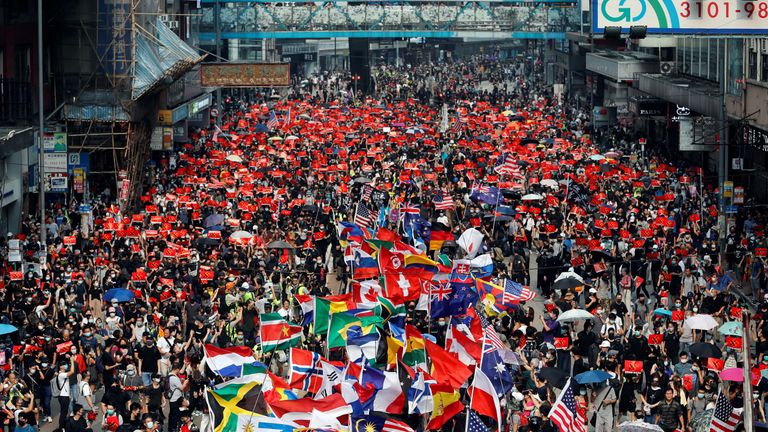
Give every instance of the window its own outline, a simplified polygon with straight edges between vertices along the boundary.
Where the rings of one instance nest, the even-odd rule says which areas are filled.
[[[752,49],[750,49],[748,56],[748,79],[758,79],[757,74],[757,62],[758,58],[757,56],[757,52]]]
[[[761,55],[761,67],[762,65],[761,74],[761,80],[764,81],[768,82],[768,54],[764,53],[762,54]]]

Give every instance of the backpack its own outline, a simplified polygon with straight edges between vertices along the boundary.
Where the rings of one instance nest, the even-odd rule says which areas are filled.
[[[61,391],[64,387],[66,384],[67,386],[66,381],[60,385],[59,382],[59,377],[58,372],[50,382],[51,388],[51,393],[52,397],[59,397],[61,393]]]

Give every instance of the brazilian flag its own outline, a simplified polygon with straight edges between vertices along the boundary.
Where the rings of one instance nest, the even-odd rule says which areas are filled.
[[[376,333],[377,329],[382,327],[383,322],[383,318],[379,316],[357,316],[346,313],[334,313],[331,317],[328,334],[328,348],[343,347],[347,345],[348,330],[355,326],[359,326],[361,331],[356,334],[361,337]]]

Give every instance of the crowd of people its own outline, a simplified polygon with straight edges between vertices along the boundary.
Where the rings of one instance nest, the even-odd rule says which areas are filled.
[[[768,369],[765,213],[744,211],[726,233],[719,233],[716,185],[701,183],[698,168],[664,159],[650,148],[642,156],[632,151],[638,136],[621,127],[593,128],[588,110],[579,109],[544,83],[541,62],[478,58],[446,63],[381,67],[374,72],[375,93],[365,97],[345,74],[322,73],[294,86],[285,98],[226,99],[218,126],[199,131],[172,153],[157,154],[145,173],[143,194],[139,203],[120,203],[110,185],[89,197],[91,215],[80,217],[77,202],[51,201],[45,225],[47,244],[41,248],[39,217],[27,215],[20,230],[5,237],[1,323],[10,325],[0,341],[1,397],[0,419],[5,431],[31,432],[48,423],[67,432],[210,429],[204,393],[214,378],[203,362],[205,344],[254,347],[256,359],[264,359],[259,348],[259,313],[275,311],[291,322],[303,321],[296,295],[325,296],[347,292],[354,276],[337,231],[339,221],[356,222],[362,202],[371,219],[370,236],[385,227],[445,265],[467,253],[450,241],[431,251],[429,239],[400,223],[399,209],[415,206],[434,231],[448,231],[456,238],[471,226],[484,234],[482,249],[493,257],[493,281],[511,280],[530,287],[538,297],[497,312],[483,306],[501,339],[517,357],[507,366],[515,378],[513,390],[502,396],[503,421],[497,431],[557,431],[548,414],[566,380],[588,371],[607,371],[607,379],[578,385],[577,405],[598,432],[615,430],[621,422],[642,420],[668,432],[707,425],[720,392],[735,409],[753,403],[752,421],[765,422],[763,371]],[[447,319],[433,320],[409,303],[407,321],[444,344]],[[746,360],[755,370],[752,395],[742,395],[742,383],[721,378],[721,371],[741,367]],[[741,347],[739,332],[723,333],[721,325],[737,326],[748,313],[754,346]],[[8,240],[21,240],[24,267],[8,261]],[[306,333],[301,346],[324,353],[325,338]],[[594,316],[580,321],[557,320],[560,315],[581,308]],[[710,316],[717,325],[704,329],[686,324],[698,315]],[[285,374],[287,355],[278,351],[271,365]],[[443,430],[464,430],[464,417],[458,414]]]

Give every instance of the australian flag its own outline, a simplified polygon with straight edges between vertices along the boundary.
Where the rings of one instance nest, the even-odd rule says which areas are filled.
[[[501,195],[500,191],[498,187],[488,187],[481,189],[473,189],[470,198],[490,205],[496,205],[501,199]]]

